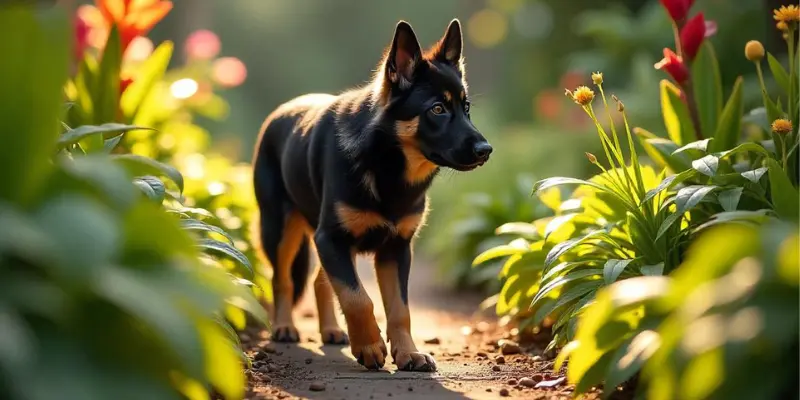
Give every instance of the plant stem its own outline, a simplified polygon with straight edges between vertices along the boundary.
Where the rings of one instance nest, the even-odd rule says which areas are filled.
[[[789,102],[788,111],[790,120],[795,118],[795,109],[797,106],[797,102],[794,82],[795,74],[795,57],[794,40],[795,34],[794,27],[790,26],[789,30],[788,45],[789,61],[790,75],[788,97]],[[791,121],[796,124],[799,121]]]
[[[683,58],[683,54],[681,42],[680,37],[680,31],[678,26],[677,23],[673,22],[672,24],[673,28],[674,38],[675,40],[676,54],[682,58]]]
[[[787,165],[787,157],[786,144],[785,142],[782,134],[778,134],[776,135],[780,140],[781,144],[782,162],[782,167],[788,174]]]
[[[687,106],[688,106],[692,123],[695,129],[695,136],[697,140],[702,140],[704,136],[701,129],[701,125],[699,117],[699,113],[697,107],[694,95],[691,78],[686,81],[682,87],[686,95]]]

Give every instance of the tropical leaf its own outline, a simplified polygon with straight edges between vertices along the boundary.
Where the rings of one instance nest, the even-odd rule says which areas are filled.
[[[697,150],[702,152],[706,152],[709,142],[713,140],[713,138],[705,139],[689,143],[673,151],[672,155],[673,155],[689,150]]]
[[[251,277],[254,272],[249,260],[243,253],[230,244],[212,239],[200,239],[196,241],[196,246],[202,249],[209,250],[213,252],[227,257],[235,261],[240,265],[245,267],[249,277]]]
[[[151,129],[132,125],[113,123],[108,123],[100,125],[85,125],[69,130],[60,136],[57,143],[59,148],[67,147],[67,146],[75,144],[89,136],[96,135],[100,135],[121,134],[131,130],[142,129]]]
[[[741,133],[741,123],[743,111],[743,96],[742,91],[743,79],[740,75],[736,80],[730,96],[722,111],[714,138],[714,140],[711,145],[713,151],[721,151],[733,148],[738,141]]]
[[[176,184],[181,192],[183,192],[184,186],[184,181],[183,177],[179,171],[173,167],[144,156],[132,154],[111,155],[112,160],[116,161],[122,165],[131,173],[136,176],[147,175],[163,175],[169,178]]]
[[[618,259],[611,259],[606,262],[603,268],[603,274],[604,280],[606,285],[609,285],[616,281],[620,275],[629,264],[635,260],[631,259],[626,259],[622,260]]]
[[[718,193],[718,200],[723,209],[728,212],[736,210],[743,191],[743,187],[738,187]]]
[[[716,156],[712,155],[707,155],[692,162],[692,167],[699,172],[710,177],[714,177],[716,173],[719,166],[719,160]]]

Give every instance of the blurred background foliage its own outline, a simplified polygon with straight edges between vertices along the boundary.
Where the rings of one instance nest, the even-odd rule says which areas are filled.
[[[593,172],[582,153],[599,151],[591,121],[563,95],[564,88],[587,84],[590,71],[605,70],[607,91],[625,98],[631,122],[662,136],[664,132],[659,106],[658,81],[663,75],[652,67],[662,57],[660,50],[672,41],[669,21],[656,0],[454,0],[389,2],[296,0],[243,0],[229,1],[194,0],[175,2],[172,12],[148,36],[156,44],[168,39],[176,42],[176,52],[163,88],[183,98],[183,110],[163,120],[146,121],[164,133],[132,132],[126,139],[134,152],[168,160],[186,174],[186,195],[224,219],[225,227],[238,232],[240,250],[248,252],[246,229],[253,206],[247,166],[261,122],[280,103],[306,92],[337,92],[368,81],[398,19],[410,21],[424,46],[433,43],[454,16],[465,24],[465,51],[470,88],[473,98],[473,119],[497,149],[498,156],[481,169],[467,174],[447,174],[436,181],[432,194],[432,214],[417,246],[421,255],[436,259],[445,280],[461,287],[480,287],[486,282],[465,278],[470,259],[479,252],[480,239],[455,249],[448,246],[451,239],[466,236],[464,219],[493,218],[477,214],[473,204],[463,200],[464,193],[490,193],[498,199],[519,196],[517,181],[522,173],[540,177],[559,175],[587,177]],[[755,75],[740,49],[752,37],[771,38],[764,43],[774,54],[781,54],[780,37],[775,37],[768,10],[772,0],[698,0],[694,5],[717,23],[718,33],[711,38],[719,56],[724,88],[730,88],[736,76],[745,75],[745,109],[760,101]],[[477,236],[492,237],[495,226],[487,222]],[[508,209],[502,220],[517,220],[526,214]],[[184,81],[176,86],[168,85],[189,78],[198,85]]]

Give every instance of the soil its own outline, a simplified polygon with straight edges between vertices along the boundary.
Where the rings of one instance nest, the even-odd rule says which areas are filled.
[[[249,330],[241,334],[248,353],[254,359],[253,368],[247,371],[249,379],[248,399],[426,399],[533,399],[551,400],[572,398],[574,387],[567,384],[562,371],[554,374],[552,354],[541,354],[549,339],[529,338],[523,341],[517,354],[504,354],[500,347],[506,340],[506,352],[513,352],[517,337],[514,331],[500,325],[490,310],[483,313],[475,313],[483,297],[472,294],[455,293],[435,283],[433,267],[423,261],[417,261],[412,269],[409,298],[412,318],[412,333],[420,351],[431,353],[437,361],[438,371],[431,373],[397,371],[389,356],[383,371],[368,371],[356,362],[348,346],[322,345],[317,325],[313,291],[306,291],[306,296],[296,310],[295,321],[302,337],[299,344],[270,343],[267,331]],[[359,258],[358,267],[360,277],[376,306],[375,315],[380,326],[385,325],[385,317],[372,267],[366,259]],[[599,389],[587,395],[585,399],[600,399]],[[535,387],[542,381],[553,384],[551,388]],[[626,394],[617,392],[612,398],[631,398]],[[340,315],[341,326],[346,326]]]

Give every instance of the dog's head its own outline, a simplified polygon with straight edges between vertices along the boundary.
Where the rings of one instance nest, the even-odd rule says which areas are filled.
[[[455,18],[448,26],[443,37],[424,54],[412,28],[406,21],[400,21],[396,26],[393,39],[385,54],[376,76],[375,101],[384,107],[387,116],[396,121],[396,132],[404,146],[411,146],[428,161],[436,165],[462,171],[471,170],[485,164],[493,148],[473,124],[470,118],[470,101],[467,87],[462,50],[462,35],[460,22]]]

